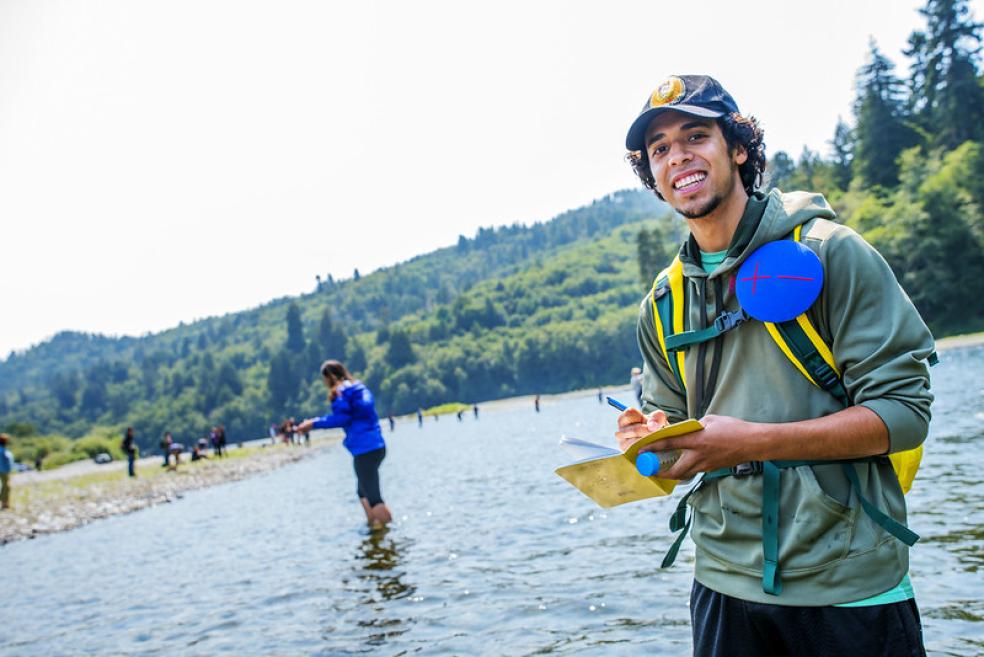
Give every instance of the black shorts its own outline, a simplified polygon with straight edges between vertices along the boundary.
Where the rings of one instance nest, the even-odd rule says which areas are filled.
[[[925,657],[919,613],[914,600],[866,607],[793,607],[743,601],[714,591],[694,581],[691,597],[691,612],[695,657],[832,657],[862,655],[866,657]]]
[[[360,498],[366,498],[371,508],[383,502],[381,495],[378,470],[380,465],[385,457],[386,451],[384,446],[383,448],[354,456],[353,463],[357,481],[357,493]]]

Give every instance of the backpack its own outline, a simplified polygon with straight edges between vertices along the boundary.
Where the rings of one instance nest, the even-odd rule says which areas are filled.
[[[677,383],[686,391],[685,368],[685,348],[690,344],[727,331],[749,318],[742,310],[719,317],[715,327],[696,332],[685,331],[685,293],[683,265],[678,256],[656,277],[652,290],[653,314],[659,348]],[[683,539],[689,530],[692,518],[686,518],[686,501],[704,482],[733,475],[763,474],[763,589],[767,594],[780,595],[781,583],[778,560],[779,469],[832,463],[828,461],[767,461],[705,473],[697,484],[684,496],[670,520],[670,531],[683,531],[671,547],[662,563],[663,568],[672,565]],[[831,351],[804,311],[793,319],[778,323],[762,322],[777,347],[794,367],[814,385],[829,392],[846,408],[852,404]],[[879,510],[862,495],[854,463],[883,457],[839,461],[859,497],[863,510],[878,525],[911,547],[918,539],[918,535]],[[888,455],[904,494],[910,491],[924,451],[921,445],[914,449]],[[801,243],[802,229],[802,224],[794,229],[791,239]],[[934,352],[928,359],[929,365],[935,365],[939,360]]]

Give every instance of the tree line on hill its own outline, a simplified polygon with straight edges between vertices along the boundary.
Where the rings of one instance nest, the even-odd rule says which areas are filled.
[[[638,359],[634,328],[640,300],[656,274],[672,257],[686,233],[685,225],[648,191],[622,191],[544,223],[480,229],[473,238],[460,237],[457,244],[348,281],[325,277],[314,292],[137,339],[64,334],[0,364],[0,428],[14,422],[20,431],[73,436],[100,435],[127,425],[137,426],[139,444],[154,447],[165,429],[189,440],[213,425],[225,424],[232,438],[261,436],[270,422],[289,416],[322,414],[328,404],[316,368],[327,356],[343,361],[376,392],[381,414],[399,414],[451,401],[473,402],[519,394],[544,393],[623,382]],[[770,158],[767,184],[784,190],[803,189],[824,193],[844,222],[864,235],[884,255],[937,337],[984,326],[984,217],[984,88],[980,74],[981,24],[972,20],[964,0],[929,0],[921,11],[927,24],[909,38],[910,80],[896,78],[893,64],[872,41],[868,59],[858,71],[853,122],[838,121],[827,157],[805,149],[796,161],[781,151]]]
[[[663,215],[670,222],[665,205],[644,191],[619,192],[541,224],[480,229],[474,238],[460,237],[456,245],[359,278],[322,284],[320,291],[272,302],[260,308],[201,321],[142,338],[113,339],[66,333],[0,364],[0,428],[11,422],[38,432],[78,436],[128,425],[136,426],[139,445],[154,448],[165,429],[186,440],[222,423],[232,438],[261,436],[270,423],[291,415],[298,417],[326,412],[325,391],[317,375],[318,365],[329,356],[343,361],[376,390],[381,413],[402,413],[456,399],[479,401],[525,391],[560,391],[572,381],[591,386],[595,380],[621,381],[635,351],[629,319],[618,325],[628,339],[618,347],[619,361],[605,362],[592,336],[603,328],[614,336],[610,311],[630,309],[639,299],[633,243],[640,221]]]

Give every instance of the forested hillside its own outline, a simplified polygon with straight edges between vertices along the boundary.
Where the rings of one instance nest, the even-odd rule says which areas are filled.
[[[377,390],[381,412],[401,413],[450,400],[479,401],[532,390],[544,391],[623,380],[636,355],[630,317],[643,292],[636,257],[636,233],[640,221],[660,217],[667,226],[673,225],[666,206],[644,191],[619,192],[545,223],[480,229],[473,238],[460,237],[457,244],[369,274],[338,282],[327,277],[313,293],[274,301],[256,309],[200,321],[146,337],[115,339],[69,332],[0,363],[0,426],[20,425],[18,429],[80,436],[95,427],[136,426],[143,445],[154,445],[165,429],[188,439],[219,423],[237,437],[262,435],[271,420],[324,412],[324,390],[317,378],[317,367],[326,356],[342,359]],[[590,343],[604,332],[609,337],[605,346]],[[612,343],[616,330],[622,330],[620,344]]]
[[[644,289],[679,246],[685,226],[647,191],[622,191],[544,223],[482,229],[473,237],[392,267],[342,281],[326,277],[315,292],[273,301],[259,308],[182,325],[153,336],[117,339],[68,332],[0,363],[0,426],[22,435],[36,431],[77,437],[98,428],[137,427],[140,444],[154,446],[165,429],[186,440],[223,423],[233,440],[261,435],[272,420],[321,412],[326,402],[315,368],[327,356],[343,360],[377,392],[381,413],[399,413],[451,401],[473,402],[523,393],[550,392],[625,381],[628,369],[637,362],[633,323]],[[770,156],[766,186],[824,192],[842,221],[859,231],[882,252],[936,336],[984,329],[984,83],[980,75],[981,24],[972,20],[964,0],[929,0],[921,11],[926,27],[911,34],[906,52],[912,74],[907,81],[897,78],[893,62],[872,42],[868,59],[857,72],[854,116],[835,125],[827,156],[804,149],[797,161],[781,151]],[[753,109],[754,97],[741,102]]]

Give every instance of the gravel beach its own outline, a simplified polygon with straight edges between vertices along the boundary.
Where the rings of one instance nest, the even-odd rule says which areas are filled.
[[[136,478],[126,477],[125,462],[97,465],[88,461],[38,473],[23,473],[15,476],[12,482],[12,508],[0,513],[0,544],[34,537],[41,534],[68,530],[101,518],[130,512],[180,498],[184,492],[236,480],[263,473],[314,455],[339,441],[341,437],[332,436],[312,441],[311,446],[275,446],[232,448],[226,458],[212,458],[192,463],[185,458],[176,470],[161,468],[161,456],[150,457],[139,460]]]

